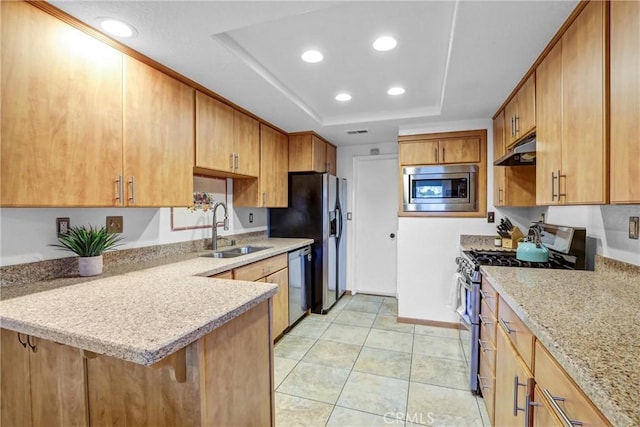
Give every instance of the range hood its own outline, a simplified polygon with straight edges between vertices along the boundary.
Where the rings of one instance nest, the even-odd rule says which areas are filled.
[[[494,162],[494,166],[521,166],[536,165],[536,138],[535,133],[531,135],[516,145],[514,149],[495,161]]]

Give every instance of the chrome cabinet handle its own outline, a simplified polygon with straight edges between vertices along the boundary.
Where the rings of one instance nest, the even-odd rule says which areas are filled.
[[[503,202],[503,191],[502,187],[499,187],[498,196],[498,202],[501,203]]]
[[[561,175],[560,170],[558,170],[558,176],[557,174],[558,184],[558,189],[557,193],[558,201],[560,201],[560,198],[561,196],[566,197],[566,193],[561,193],[560,190],[561,184],[560,179],[563,178],[565,179],[565,190],[566,188],[566,178],[567,178],[566,174]]]
[[[18,340],[21,345],[25,348],[27,347],[27,341],[25,341],[23,342],[21,338],[21,333],[17,333]],[[28,335],[27,338],[28,340]]]
[[[235,154],[234,167],[235,171],[237,172],[239,168],[239,162],[240,154],[238,153]]]
[[[491,389],[491,387],[489,386],[485,386],[483,383],[483,378],[488,379],[488,378],[483,377],[478,374],[477,378],[480,385],[480,387],[482,390],[487,389]]]
[[[116,178],[115,183],[117,183],[117,194],[115,199],[118,201],[118,204],[122,205],[124,201],[123,200],[123,180],[122,175],[119,175],[117,179]]]
[[[235,153],[231,153],[230,156],[230,166],[229,166],[231,171],[235,170],[234,169],[234,165]]]
[[[482,352],[485,353],[488,351],[492,351],[492,350],[484,346],[487,344],[489,344],[485,341],[479,340],[479,346]]]
[[[511,322],[506,321],[500,317],[499,322],[507,334],[510,334],[516,332],[516,330],[509,327],[509,325]]]
[[[513,115],[511,118],[511,137],[514,137],[515,135],[515,130],[514,119],[515,119]]]
[[[525,411],[525,408],[518,407],[518,401],[517,403],[518,395],[518,387],[523,386],[521,387],[525,387],[528,385],[525,383],[520,383],[519,380],[518,375],[514,376],[513,407],[513,413],[514,417],[517,417],[517,412],[520,411]]]
[[[131,184],[131,195],[128,199],[130,200],[132,205],[134,205],[136,202],[135,189],[135,176],[132,176],[130,181],[129,182],[130,186]]]
[[[580,421],[570,419],[564,410],[560,406],[557,401],[564,401],[565,398],[553,396],[548,389],[543,389],[543,394],[546,399],[551,405],[553,410],[560,419],[565,427],[581,426],[584,424]]]
[[[555,194],[555,183],[556,177],[553,171],[551,173],[551,199],[552,201],[555,200],[556,195]]]
[[[487,300],[495,298],[491,295],[487,294],[487,293],[480,289],[479,292],[482,298],[483,299]]]
[[[438,147],[434,148],[435,158],[435,163],[438,163],[438,156],[439,158],[438,153],[439,155],[438,151],[438,148],[436,148]]]
[[[442,162],[444,163],[446,162],[445,157],[445,147],[443,147],[442,150],[443,157]]]
[[[531,418],[530,413],[530,408],[534,406],[541,406],[541,404],[536,402],[532,401],[529,393],[526,393],[525,398],[525,427],[529,427],[530,425],[530,420]]]
[[[265,207],[266,205],[266,192],[263,192],[262,195],[262,206]]]
[[[519,128],[519,117],[517,114],[515,117],[515,134],[518,135],[520,131]]]
[[[487,321],[484,316],[480,314],[479,317],[482,323],[486,325],[492,325],[495,323],[493,322]]]
[[[28,345],[35,354],[37,351],[37,346],[31,342],[32,337],[28,335],[27,336],[27,343]]]

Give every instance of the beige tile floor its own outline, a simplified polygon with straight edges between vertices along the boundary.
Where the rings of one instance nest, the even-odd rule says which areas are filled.
[[[397,305],[395,298],[358,294],[354,296],[345,295],[327,315],[309,315],[275,345],[276,427],[321,426],[355,427],[360,426],[443,426],[490,427],[483,402],[468,391],[464,352],[457,338],[457,331],[450,329],[400,323],[396,323]]]

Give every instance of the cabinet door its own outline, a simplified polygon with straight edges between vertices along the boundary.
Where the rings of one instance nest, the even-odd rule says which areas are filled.
[[[260,184],[262,204],[258,206],[266,207],[287,207],[288,203],[288,139],[287,135],[281,133],[265,125],[261,125],[260,129],[261,141]]]
[[[439,141],[439,163],[444,164],[467,163],[476,163],[480,162],[480,138],[464,138],[462,139],[447,139]]]
[[[605,9],[607,3],[599,1],[591,1],[587,5],[562,37],[562,145],[562,175],[560,181],[560,193],[566,193],[566,197],[561,197],[561,202],[573,204],[596,203],[602,204],[607,202],[608,184],[607,167],[607,148],[605,134],[605,20]]]
[[[29,351],[30,365],[32,412],[33,424],[37,426],[43,425],[54,426],[84,426],[89,425],[88,408],[86,400],[87,389],[85,378],[84,362],[79,350],[70,346],[58,344],[51,341],[30,337],[30,341],[37,346],[37,352]]]
[[[536,205],[542,205],[558,204],[558,174],[561,168],[562,146],[562,44],[560,40],[547,55],[536,69],[536,100],[537,131],[536,154]]]
[[[438,164],[438,140],[416,140],[418,141],[402,142],[399,146],[399,159],[400,165],[419,165]]]
[[[229,106],[202,93],[196,91],[196,167],[229,172],[233,172],[234,122],[234,109]]]
[[[194,110],[193,105],[194,90],[158,70],[127,56],[125,72],[126,85],[125,94],[124,176],[125,180],[126,206],[187,206],[193,203]],[[130,182],[135,176],[135,183]]]
[[[25,2],[3,2],[1,6],[2,47],[0,59],[2,64],[1,89],[1,127],[2,143],[0,147],[0,205],[5,206],[114,206],[118,203],[116,179],[122,172],[122,54],[110,47]]]
[[[506,138],[506,145],[508,146],[512,144],[517,139],[516,128],[517,104],[517,96],[514,96],[510,102],[505,106],[505,116]]]
[[[234,144],[233,149],[237,156],[235,173],[244,175],[257,177],[260,173],[260,127],[258,121],[241,112],[236,110],[234,113]]]
[[[16,332],[0,328],[0,384],[2,397],[0,401],[0,426],[31,426],[31,404],[29,358],[29,348],[24,348],[20,343]],[[22,339],[26,341],[26,335],[21,334]],[[3,3],[3,14],[5,3]]]
[[[511,344],[502,327],[498,327],[497,338],[496,372],[495,407],[495,426],[516,426],[531,425],[525,422],[525,398],[527,394],[532,395],[533,387],[533,376],[522,362],[516,351]]]
[[[288,326],[288,306],[289,302],[288,287],[288,267],[266,277],[266,282],[278,285],[278,292],[273,298],[272,323],[273,337],[276,338],[283,333]]]
[[[322,140],[314,135],[311,136],[312,154],[312,170],[318,172],[328,172],[327,163],[327,144]]]
[[[327,172],[332,175],[337,175],[337,156],[336,147],[330,144],[326,144],[326,156],[327,168]]]
[[[517,99],[517,116],[516,125],[517,137],[519,138],[527,134],[536,127],[536,118],[535,81],[535,72],[525,82],[518,92]]]
[[[504,111],[502,111],[496,117],[493,122],[493,133],[494,143],[493,147],[494,151],[494,161],[496,160],[505,154],[505,120]],[[504,197],[505,167],[501,166],[493,166],[494,181],[493,194],[494,206],[504,206]]]
[[[610,29],[610,109],[610,203],[640,203],[640,133],[640,72],[640,1],[615,1],[610,3],[611,24]]]

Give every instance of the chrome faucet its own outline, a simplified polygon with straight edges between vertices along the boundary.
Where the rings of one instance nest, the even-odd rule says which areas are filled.
[[[228,215],[227,207],[225,203],[221,202],[217,202],[214,206],[212,210],[213,214],[212,233],[212,250],[215,251],[217,250],[217,242],[218,238],[217,233],[217,228],[221,226],[226,230],[230,229],[229,228]],[[222,206],[224,209],[224,220],[219,222],[217,221],[216,216],[216,211],[219,206]]]

